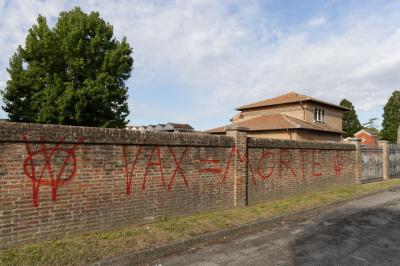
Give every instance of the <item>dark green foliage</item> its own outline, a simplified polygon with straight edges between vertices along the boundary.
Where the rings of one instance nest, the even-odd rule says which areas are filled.
[[[350,101],[346,99],[342,99],[342,100],[339,105],[349,108],[349,110],[344,113],[343,116],[343,125],[344,137],[353,137],[356,132],[362,129],[362,127],[358,119],[358,117],[355,110],[353,105]]]
[[[125,81],[130,77],[133,63],[132,50],[124,37],[121,42],[114,38],[112,26],[100,18],[98,12],[84,13],[78,7],[70,11],[61,13],[55,26],[51,29],[47,26],[46,18],[39,16],[36,24],[29,31],[24,47],[20,47],[10,60],[8,71],[11,77],[3,93],[4,109],[8,114],[11,121],[46,123],[109,127],[122,127],[126,125],[126,118],[128,114],[127,95],[128,89],[125,85]]]
[[[383,140],[387,140],[393,142],[395,142],[397,137],[397,131],[400,124],[400,91],[394,91],[386,104],[384,108],[383,119],[382,126],[381,137]]]
[[[363,128],[363,129],[371,134],[375,135],[379,135],[380,133],[379,129],[378,129],[374,127],[367,127]]]

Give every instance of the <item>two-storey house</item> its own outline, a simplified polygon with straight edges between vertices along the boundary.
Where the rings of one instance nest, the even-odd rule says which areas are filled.
[[[345,107],[330,103],[294,92],[289,92],[287,94],[242,106],[236,109],[240,112],[232,118],[231,122],[236,125],[248,128],[249,130],[248,134],[256,137],[282,139],[303,140],[328,141],[340,141],[342,138],[342,114],[349,109]],[[225,126],[205,131],[211,134],[225,134]]]

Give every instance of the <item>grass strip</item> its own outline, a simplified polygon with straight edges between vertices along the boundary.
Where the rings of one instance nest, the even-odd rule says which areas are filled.
[[[187,239],[202,234],[238,225],[293,212],[363,195],[379,190],[388,188],[394,185],[400,185],[400,179],[391,180],[367,184],[336,187],[316,192],[309,192],[288,197],[284,199],[271,201],[253,206],[206,213],[195,214],[190,216],[160,219],[153,223],[145,225],[131,225],[123,229],[99,232],[93,232],[67,237],[57,240],[39,242],[6,250],[0,254],[0,265],[80,265],[138,250],[152,247],[172,241]]]

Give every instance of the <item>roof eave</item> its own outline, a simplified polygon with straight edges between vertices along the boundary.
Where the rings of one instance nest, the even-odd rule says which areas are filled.
[[[339,109],[343,111],[348,111],[351,109],[346,107],[322,101],[315,99],[307,99],[303,100],[293,101],[288,102],[275,104],[271,104],[256,106],[250,106],[246,105],[239,107],[235,108],[235,110],[240,111],[265,107],[270,106],[276,106],[294,103],[311,102],[327,105],[334,108]]]
[[[252,132],[271,131],[278,131],[284,130],[282,131],[289,130],[307,130],[321,132],[339,134],[344,134],[344,132],[326,130],[316,129],[307,128],[299,127],[292,127],[290,128],[283,128],[265,129],[251,129],[251,128],[247,131]],[[205,131],[205,133],[215,134],[222,133],[226,133],[226,131]]]

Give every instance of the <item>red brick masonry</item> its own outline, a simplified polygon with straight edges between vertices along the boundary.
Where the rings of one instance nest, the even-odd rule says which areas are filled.
[[[0,249],[43,239],[49,239],[79,232],[116,228],[131,223],[151,222],[158,217],[182,215],[230,208],[282,197],[307,190],[313,190],[333,185],[354,183],[355,146],[350,144],[285,141],[247,138],[246,132],[234,129],[225,136],[173,133],[143,133],[125,130],[0,122]]]

